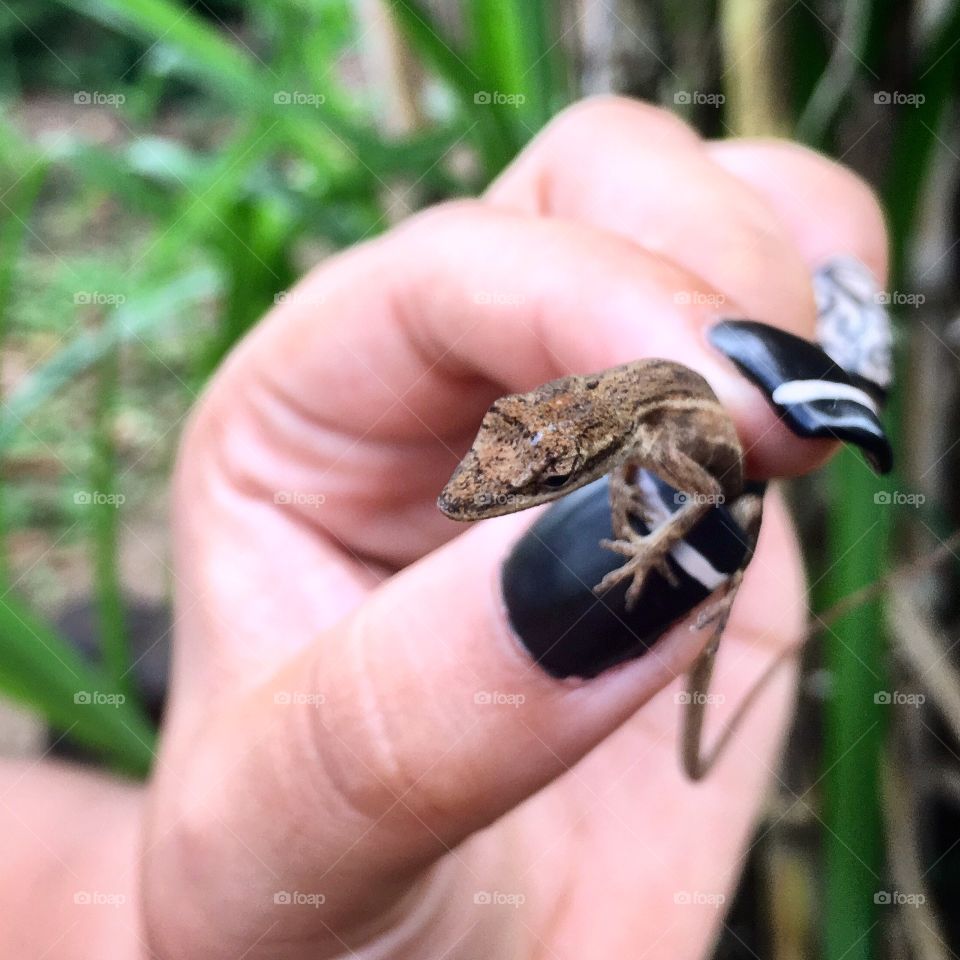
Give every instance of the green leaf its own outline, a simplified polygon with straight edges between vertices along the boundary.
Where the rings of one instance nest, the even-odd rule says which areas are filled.
[[[824,927],[826,957],[873,960],[878,945],[869,933],[879,924],[875,895],[884,872],[884,848],[880,788],[888,711],[877,702],[876,695],[887,688],[885,620],[881,602],[871,601],[834,624],[824,640],[825,664],[834,682],[825,708],[823,757],[825,886]],[[889,511],[877,510],[874,496],[882,487],[857,454],[845,449],[830,466],[832,501],[827,538],[830,550],[829,572],[822,575],[827,606],[882,577],[890,569],[890,536]]]
[[[849,96],[855,80],[862,71],[869,70],[864,60],[871,29],[872,3],[868,0],[847,0],[843,7],[843,23],[826,68],[817,83],[796,125],[796,137],[812,146],[822,148],[845,99]]]
[[[376,176],[386,177],[401,171],[415,171],[422,168],[424,157],[420,143],[385,143],[372,130],[356,125],[325,101],[323,91],[301,91],[296,78],[279,74],[251,52],[228,41],[189,8],[171,0],[59,0],[66,5],[115,28],[177,50],[183,56],[172,65],[207,86],[235,108],[241,117],[257,116],[263,124],[278,125],[292,142],[312,157],[339,164],[360,162]]]
[[[120,769],[133,775],[144,776],[152,764],[155,735],[149,720],[103,675],[87,663],[46,625],[8,594],[0,602],[0,687],[10,696],[39,712],[50,724],[64,732],[72,739],[105,755]]]
[[[487,180],[491,178],[510,162],[519,148],[519,141],[514,130],[499,110],[491,110],[486,98],[495,91],[495,79],[486,73],[450,40],[445,37],[429,13],[415,0],[389,0],[397,21],[411,44],[446,83],[457,98],[463,112],[471,118],[469,132],[485,163]]]
[[[562,48],[554,35],[553,22],[554,9],[542,0],[471,0],[469,7],[472,21],[473,60],[482,76],[488,77],[493,89],[489,109],[501,111],[505,123],[512,127],[518,148],[529,140],[569,98],[562,69]]]

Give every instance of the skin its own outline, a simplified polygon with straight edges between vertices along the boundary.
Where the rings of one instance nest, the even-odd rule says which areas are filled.
[[[723,919],[722,910],[678,902],[685,890],[730,897],[765,785],[775,774],[793,686],[788,670],[763,691],[748,722],[708,779],[686,783],[676,761],[677,708],[673,695],[706,639],[683,626],[666,635],[653,654],[587,682],[553,682],[533,667],[506,627],[496,587],[498,564],[532,515],[512,514],[465,530],[437,512],[434,500],[494,399],[563,376],[656,356],[684,363],[706,377],[736,425],[751,476],[787,476],[818,467],[834,448],[792,437],[758,394],[702,337],[717,312],[752,317],[810,336],[815,318],[808,271],[829,254],[856,254],[885,282],[883,221],[870,191],[850,173],[798,147],[765,142],[704,143],[675,118],[647,106],[606,99],[580,104],[556,120],[481,199],[436,209],[318,267],[235,351],[199,402],[183,437],[174,490],[177,626],[172,699],[156,777],[144,788],[42,762],[0,767],[0,814],[5,818],[0,953],[13,956],[201,958],[566,958],[703,956]],[[797,546],[779,499],[771,495],[757,549],[725,636],[714,684],[730,708],[803,626],[805,597]],[[76,890],[112,891],[128,899],[109,910],[75,906]],[[325,893],[323,909],[275,904],[283,890]],[[323,493],[323,505],[277,503],[278,490]],[[510,706],[476,701],[482,691],[515,694]],[[277,702],[289,692],[323,693],[323,702]],[[513,905],[474,902],[490,890],[514,895]]]

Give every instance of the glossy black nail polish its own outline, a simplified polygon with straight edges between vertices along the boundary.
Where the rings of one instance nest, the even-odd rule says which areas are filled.
[[[639,600],[629,613],[625,607],[626,582],[599,596],[592,589],[606,574],[624,563],[622,558],[599,545],[600,540],[613,537],[607,482],[604,478],[557,502],[530,528],[513,549],[502,570],[502,587],[510,622],[535,661],[554,677],[593,677],[612,666],[647,652],[664,631],[706,598],[742,564],[747,552],[747,539],[725,506],[716,506],[671,554],[669,563],[679,582],[674,588],[657,572],[650,573]],[[683,501],[674,489],[644,470],[639,478],[656,522],[679,508]],[[635,520],[636,530],[646,534],[649,527]]]
[[[893,457],[891,448],[878,414],[878,402],[817,345],[800,337],[763,323],[741,320],[725,320],[709,329],[708,338],[712,345],[731,359],[742,373],[760,388],[786,424],[797,436],[831,438],[858,445],[875,472],[886,473],[892,468]]]

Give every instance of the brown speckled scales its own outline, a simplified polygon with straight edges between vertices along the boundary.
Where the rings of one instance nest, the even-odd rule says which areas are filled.
[[[741,448],[733,424],[705,379],[690,369],[672,361],[649,359],[618,366],[596,374],[568,376],[549,382],[529,392],[500,397],[485,414],[477,438],[439,497],[439,509],[456,520],[473,520],[513,512],[556,499],[624,465],[649,468],[677,489],[706,496],[721,494],[733,499],[742,489]]]

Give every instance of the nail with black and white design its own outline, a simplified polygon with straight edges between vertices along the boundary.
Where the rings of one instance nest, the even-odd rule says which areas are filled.
[[[836,439],[859,446],[873,470],[882,474],[892,469],[892,451],[879,416],[879,399],[865,386],[863,377],[854,378],[819,346],[793,334],[758,322],[742,320],[724,320],[709,329],[708,338],[713,346],[732,360],[741,372],[761,389],[789,428],[800,437]]]
[[[893,331],[890,316],[884,304],[885,297],[871,271],[859,259],[843,255],[832,258],[820,266],[813,274],[813,286],[818,311],[817,340],[829,356],[850,375],[855,384],[868,391],[880,404],[884,402],[892,381],[892,357]]]
[[[627,613],[625,599],[626,581],[599,596],[592,589],[609,572],[622,564],[622,558],[599,546],[599,540],[613,538],[607,481],[606,477],[563,498],[546,511],[514,547],[502,570],[503,594],[511,624],[535,660],[553,677],[592,677],[617,664],[644,654],[670,626],[678,621],[709,596],[742,566],[748,550],[748,538],[725,505],[713,507],[703,521],[669,554],[668,563],[678,580],[673,587],[656,570],[649,574],[638,603]],[[685,496],[647,471],[639,471],[637,481],[644,494],[650,525],[634,517],[636,530],[644,535],[682,507]],[[750,492],[762,492],[762,485],[751,484]]]

